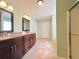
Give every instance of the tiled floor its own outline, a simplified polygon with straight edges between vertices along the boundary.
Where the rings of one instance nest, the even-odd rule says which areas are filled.
[[[40,39],[41,40],[37,40],[36,44],[34,45],[32,49],[29,49],[31,50],[27,53],[26,54],[22,59],[59,59],[57,58],[56,49],[56,44],[54,42],[46,40]]]

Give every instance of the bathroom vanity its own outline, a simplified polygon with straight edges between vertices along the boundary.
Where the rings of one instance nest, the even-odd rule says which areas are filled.
[[[20,59],[32,48],[36,41],[36,34],[35,33],[27,32],[24,33],[20,32],[16,33],[18,32],[14,33],[10,33],[10,35],[8,36],[2,37],[4,36],[0,36],[0,59]]]

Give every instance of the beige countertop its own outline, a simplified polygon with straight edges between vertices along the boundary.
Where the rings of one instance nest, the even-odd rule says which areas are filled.
[[[8,40],[14,38],[23,36],[31,34],[34,34],[31,32],[12,32],[14,33],[9,33],[8,36],[0,36],[0,41]]]

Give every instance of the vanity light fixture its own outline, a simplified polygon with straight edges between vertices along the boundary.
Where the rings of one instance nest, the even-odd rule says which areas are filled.
[[[7,6],[6,2],[2,1],[0,1],[0,6],[6,7]]]
[[[8,7],[9,10],[14,10],[12,6],[10,4]]]
[[[42,0],[38,0],[37,3],[39,5],[43,5],[44,1]]]
[[[23,17],[29,20],[30,20],[32,19],[28,16],[24,14]]]

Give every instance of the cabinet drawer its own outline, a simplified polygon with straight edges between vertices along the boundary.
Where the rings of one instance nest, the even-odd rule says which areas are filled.
[[[34,33],[30,35],[30,38],[34,38],[32,39],[36,38],[36,34]]]
[[[0,48],[6,46],[11,46],[13,44],[13,40],[11,39],[3,41],[0,42]]]
[[[28,35],[26,36],[24,36],[24,41],[29,41],[30,39],[29,40],[30,36]]]
[[[25,48],[26,48],[30,46],[30,42],[26,42],[25,44]]]
[[[18,38],[14,38],[14,43],[17,45],[23,44],[23,37],[16,37]]]

